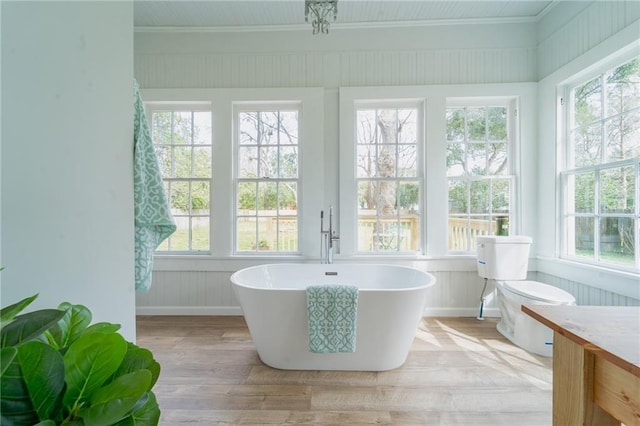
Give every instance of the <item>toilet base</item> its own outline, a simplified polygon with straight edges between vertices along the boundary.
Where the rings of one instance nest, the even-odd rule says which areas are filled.
[[[530,318],[516,318],[516,323],[515,332],[510,333],[503,323],[499,322],[496,327],[497,331],[515,345],[529,352],[550,358],[553,354],[553,331],[547,327]]]

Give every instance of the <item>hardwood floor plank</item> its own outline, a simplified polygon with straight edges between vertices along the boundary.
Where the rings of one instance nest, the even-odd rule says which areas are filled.
[[[243,317],[157,316],[140,316],[138,320],[138,345],[151,349],[163,369],[155,390],[162,412],[160,425],[271,425],[304,424],[327,425],[436,425],[549,426],[551,422],[551,359],[530,354],[510,343],[495,330],[496,320],[491,318],[479,322],[474,318],[424,318],[416,331],[416,336],[406,363],[398,369],[382,372],[276,370],[265,365],[260,360]]]

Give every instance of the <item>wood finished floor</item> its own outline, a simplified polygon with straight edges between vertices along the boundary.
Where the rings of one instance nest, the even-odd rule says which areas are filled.
[[[496,319],[488,318],[481,322],[473,318],[423,318],[406,362],[401,368],[385,372],[298,371],[272,369],[261,362],[243,318],[236,316],[139,316],[137,324],[137,344],[151,350],[163,369],[154,389],[162,411],[160,425],[274,425],[297,424],[338,425],[487,425],[551,426],[552,371],[550,359],[530,354],[511,344],[495,330]]]

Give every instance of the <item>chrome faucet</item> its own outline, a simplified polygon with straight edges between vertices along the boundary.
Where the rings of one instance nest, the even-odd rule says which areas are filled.
[[[321,224],[321,263],[329,264],[333,263],[333,258],[334,242],[339,242],[339,236],[336,235],[333,229],[332,221],[333,213],[333,208],[334,207],[330,206],[329,213],[329,229],[325,231],[323,222],[324,220],[324,211],[322,210],[320,214]]]

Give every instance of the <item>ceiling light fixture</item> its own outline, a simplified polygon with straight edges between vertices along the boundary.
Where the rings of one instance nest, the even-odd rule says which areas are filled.
[[[337,16],[337,0],[305,0],[305,22],[309,23],[309,15],[312,14],[312,20],[313,34],[323,33],[328,35],[330,23],[327,19],[332,12],[334,22]]]

